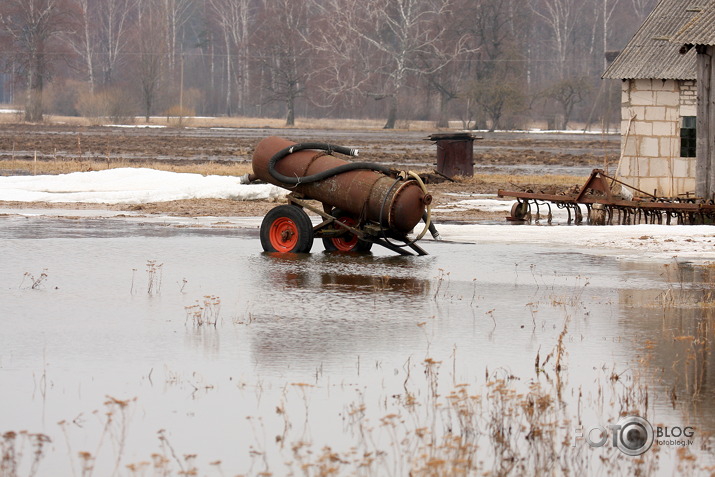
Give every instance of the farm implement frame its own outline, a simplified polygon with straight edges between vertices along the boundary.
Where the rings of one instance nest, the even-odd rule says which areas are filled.
[[[581,206],[585,206],[587,223],[598,225],[627,225],[643,223],[658,224],[715,224],[715,203],[694,197],[663,198],[647,193],[608,175],[602,169],[594,169],[586,182],[576,194],[550,194],[521,191],[498,190],[498,197],[513,197],[517,199],[511,209],[511,215],[506,219],[512,221],[539,221],[544,215],[550,224],[552,216],[552,204],[567,211],[569,223],[582,224],[585,217]],[[617,184],[627,191],[639,195],[628,198],[612,192]]]

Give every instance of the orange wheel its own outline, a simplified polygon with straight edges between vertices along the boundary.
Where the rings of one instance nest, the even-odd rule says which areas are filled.
[[[344,234],[336,237],[323,237],[324,248],[328,251],[355,252],[366,252],[370,250],[372,246],[372,242],[360,240],[356,235],[346,231]],[[332,214],[335,217],[341,222],[347,225],[354,227],[358,225],[358,219],[346,214],[339,209],[335,209]]]
[[[262,246],[265,251],[287,253],[308,253],[312,247],[313,241],[312,223],[303,209],[293,205],[281,205],[269,211],[264,218],[260,230],[260,237]]]
[[[281,252],[289,252],[293,250],[298,241],[298,231],[297,227],[293,221],[284,217],[280,217],[271,224],[269,231],[269,237],[272,247]]]

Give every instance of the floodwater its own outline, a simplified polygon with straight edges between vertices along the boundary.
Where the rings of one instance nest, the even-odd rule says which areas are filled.
[[[163,475],[196,470],[200,475],[321,474],[332,468],[340,475],[400,475],[456,471],[445,467],[466,452],[472,460],[469,474],[503,472],[508,461],[517,475],[528,466],[559,474],[558,465],[572,470],[626,475],[636,470],[666,474],[713,465],[709,437],[715,430],[713,309],[709,304],[713,274],[695,264],[627,260],[573,247],[527,244],[422,242],[430,256],[401,257],[379,248],[364,256],[325,253],[317,241],[312,254],[280,256],[261,252],[256,220],[230,225],[219,223],[197,226],[168,219],[22,216],[0,216],[0,241],[4,254],[0,267],[0,432],[4,462],[14,462],[23,476],[37,463],[40,475]],[[641,459],[628,456],[610,444],[591,448],[581,436],[632,414],[646,418],[659,433],[681,438],[656,441]],[[50,437],[35,460],[37,433]],[[459,436],[459,445],[444,445],[445,436]]]

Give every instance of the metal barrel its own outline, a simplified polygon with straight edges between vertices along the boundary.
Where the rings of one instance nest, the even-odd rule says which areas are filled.
[[[421,220],[426,206],[431,200],[431,196],[425,194],[420,186],[413,180],[397,180],[375,171],[367,170],[358,170],[346,172],[316,182],[293,185],[284,184],[272,177],[268,169],[269,161],[277,152],[297,143],[278,137],[268,137],[259,142],[254,152],[252,162],[253,172],[257,178],[300,194],[309,199],[313,199],[374,222],[378,222],[382,219],[382,226],[403,234],[413,229]],[[349,162],[320,151],[307,149],[290,154],[276,163],[275,170],[284,175],[292,177],[305,177],[328,170]]]

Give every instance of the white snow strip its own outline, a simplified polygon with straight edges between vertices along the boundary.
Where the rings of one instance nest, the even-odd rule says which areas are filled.
[[[449,240],[474,242],[531,243],[561,245],[572,247],[590,253],[613,253],[619,250],[629,250],[629,255],[638,255],[642,258],[665,259],[675,257],[708,260],[715,260],[715,226],[707,225],[617,225],[613,226],[573,225],[488,225],[484,224],[464,225],[437,224],[437,228],[444,239]]]
[[[101,171],[81,172],[59,175],[27,176],[14,176],[0,177],[0,200],[27,202],[37,201],[52,202],[73,202],[133,204],[199,198],[218,198],[240,200],[265,200],[285,196],[289,191],[267,184],[242,184],[240,177],[179,173],[143,168],[119,168]]]

